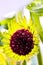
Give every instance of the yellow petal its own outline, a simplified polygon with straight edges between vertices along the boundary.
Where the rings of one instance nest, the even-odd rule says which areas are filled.
[[[3,53],[0,53],[0,65],[6,65],[6,61],[5,56]]]

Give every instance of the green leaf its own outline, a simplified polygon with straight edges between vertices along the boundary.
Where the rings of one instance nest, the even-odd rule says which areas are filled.
[[[13,18],[7,18],[0,21],[0,26],[4,26],[5,29],[8,29],[8,22],[9,22],[15,18],[15,16],[11,17]]]
[[[1,32],[0,33],[0,46],[3,46],[3,43],[1,41],[3,38],[3,36]]]
[[[26,65],[26,61],[24,60],[22,64],[22,65]]]
[[[3,46],[3,44],[0,40],[0,46]]]
[[[27,5],[27,9],[32,10],[35,6],[36,8],[36,5],[33,1],[31,4]]]
[[[32,3],[27,5],[26,8],[32,11],[33,9],[37,8],[38,10],[39,7],[43,6],[43,0],[34,0]],[[41,10],[41,14],[43,11],[41,8],[39,11]],[[43,7],[42,7],[42,8],[43,8]]]
[[[4,26],[5,27],[3,28],[8,30],[8,25],[6,23]]]
[[[35,26],[39,35],[42,42],[43,42],[43,31],[41,25],[39,18],[39,17],[36,12],[31,12],[30,15],[31,13],[31,17],[33,21],[33,23]]]
[[[40,16],[43,16],[43,7],[42,7],[38,9],[33,10]]]
[[[34,0],[34,2],[41,2],[39,3],[43,4],[43,0]]]

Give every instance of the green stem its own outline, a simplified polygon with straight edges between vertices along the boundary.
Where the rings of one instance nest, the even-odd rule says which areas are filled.
[[[42,58],[40,49],[39,47],[39,52],[37,56],[38,63],[39,65],[43,65],[42,60]]]
[[[30,12],[31,17],[33,21],[33,23],[36,27],[38,33],[43,43],[43,32],[39,19],[39,17],[36,12]],[[40,49],[39,47],[39,52],[37,56],[38,62],[39,65],[43,65],[42,62],[42,58]]]

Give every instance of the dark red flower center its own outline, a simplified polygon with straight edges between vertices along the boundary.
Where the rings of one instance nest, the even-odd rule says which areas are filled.
[[[34,46],[33,39],[33,35],[30,31],[29,33],[29,30],[21,29],[22,30],[18,30],[11,36],[10,45],[10,46],[14,53],[21,55],[25,55],[29,53],[30,51],[31,53],[31,49],[32,50]]]

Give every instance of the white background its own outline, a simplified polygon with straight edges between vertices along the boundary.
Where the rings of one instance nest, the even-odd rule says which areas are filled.
[[[14,14],[16,14],[14,13],[24,8],[27,4],[32,3],[30,2],[34,0],[0,0],[0,19],[1,19],[7,14],[8,16],[8,12],[10,15],[11,13]]]

